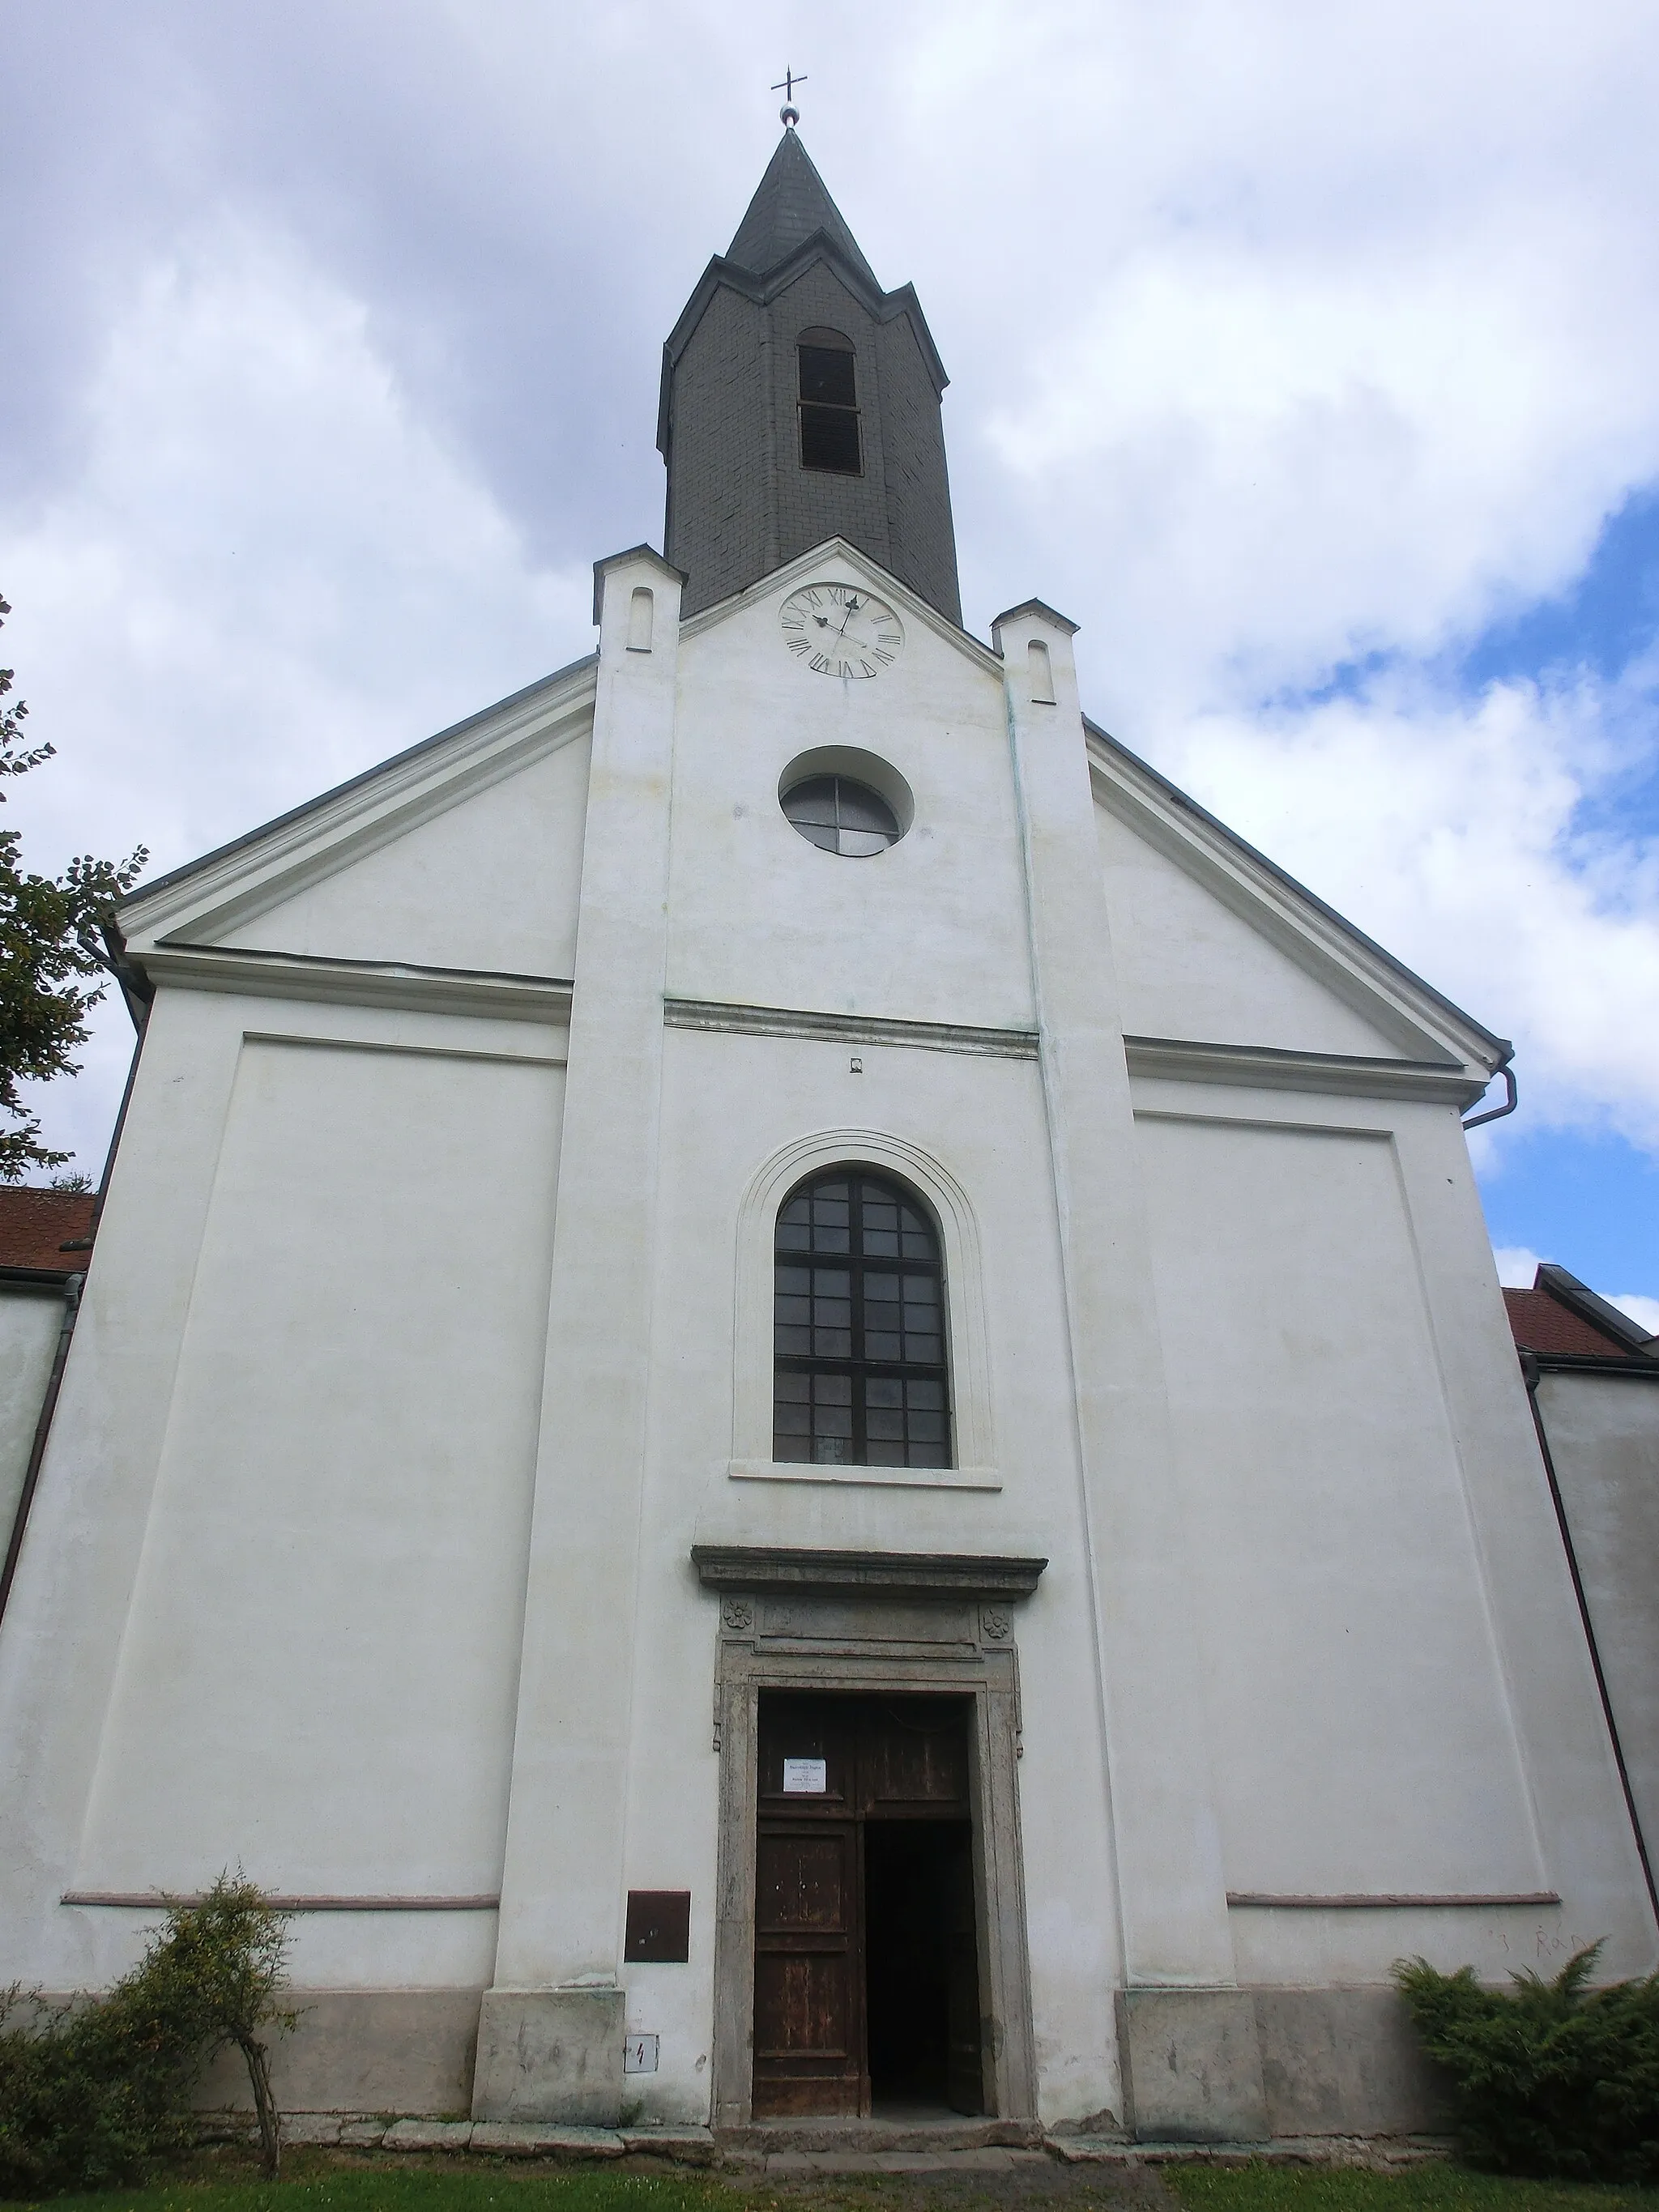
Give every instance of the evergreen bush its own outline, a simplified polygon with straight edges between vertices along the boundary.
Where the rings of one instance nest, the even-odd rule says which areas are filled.
[[[1643,2183],[1659,2181],[1659,1975],[1592,1990],[1589,1982],[1601,1944],[1577,1952],[1551,1981],[1528,1972],[1514,1974],[1512,1991],[1482,1987],[1470,1966],[1443,1975],[1421,1958],[1397,1962],[1393,1972],[1424,2046],[1446,2077],[1460,2148],[1470,2162],[1501,2172]]]
[[[229,2043],[241,2050],[252,2086],[265,2172],[275,2179],[280,2151],[276,2111],[270,2092],[265,2033],[291,2029],[295,2016],[279,2008],[288,1942],[286,1920],[240,1875],[222,1875],[198,1905],[170,1906],[138,1965],[106,1994],[55,2008],[16,1987],[0,1996],[0,2196],[33,2197],[67,2188],[88,2190],[138,2181],[196,2139],[192,2094],[207,2063]]]

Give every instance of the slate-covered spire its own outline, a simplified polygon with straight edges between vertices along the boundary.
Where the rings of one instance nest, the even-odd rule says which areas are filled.
[[[665,554],[688,578],[681,610],[688,615],[742,590],[818,544],[837,535],[865,550],[953,621],[961,621],[955,549],[939,403],[947,379],[912,287],[884,292],[793,129],[787,127],[726,254],[713,258],[665,345],[658,442],[669,470]]]
[[[880,291],[877,279],[793,127],[785,131],[725,257],[738,267],[764,276],[782,263],[821,229],[873,291]]]

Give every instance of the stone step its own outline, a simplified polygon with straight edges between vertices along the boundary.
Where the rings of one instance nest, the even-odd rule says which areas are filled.
[[[901,2175],[1012,2172],[1026,2167],[1048,2168],[1052,2162],[1042,2149],[988,2146],[960,2149],[938,2148],[901,2151],[849,2150],[830,2152],[789,2151],[737,2154],[762,2164],[768,2179],[858,2173]]]
[[[773,2120],[716,2130],[715,2139],[721,2151],[753,2152],[769,2157],[793,2154],[817,2155],[929,2154],[1000,2148],[1036,2149],[1042,2143],[1041,2124],[994,2118],[947,2116],[918,2120],[844,2118]]]

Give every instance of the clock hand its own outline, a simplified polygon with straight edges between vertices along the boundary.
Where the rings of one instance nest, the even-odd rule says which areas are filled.
[[[837,638],[844,636],[848,621],[851,618],[852,614],[859,610],[860,603],[855,595],[849,601],[844,615],[842,623],[837,633]]]

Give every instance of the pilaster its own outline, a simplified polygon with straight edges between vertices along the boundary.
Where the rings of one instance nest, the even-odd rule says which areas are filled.
[[[613,2114],[622,2095],[622,1877],[656,1202],[671,790],[681,576],[650,550],[641,548],[595,565],[599,653],[542,1407],[495,1988],[486,1995],[474,2107],[479,2117],[591,2121]]]
[[[999,618],[992,635],[1004,658],[1006,707],[1020,817],[1041,1058],[1066,1291],[1124,1969],[1130,1989],[1228,1989],[1235,1981],[1190,1596],[1190,1575],[1174,1479],[1169,1413],[1083,724],[1078,697],[1070,623],[1036,600]],[[1185,2133],[1212,2133],[1193,2041],[1202,2042],[1205,2022],[1194,2014],[1176,2069],[1189,2079],[1163,2083],[1158,2112],[1164,2125],[1190,2103]],[[1229,2046],[1209,2055],[1231,2073],[1239,2025],[1228,2014]]]

